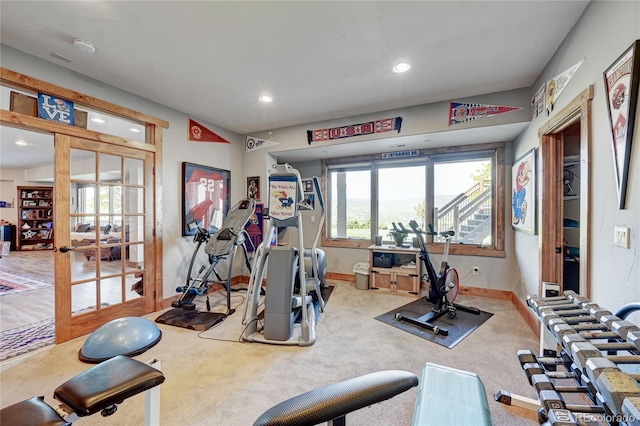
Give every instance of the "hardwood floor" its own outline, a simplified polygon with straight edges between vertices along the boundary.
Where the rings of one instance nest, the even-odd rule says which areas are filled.
[[[55,318],[55,285],[46,288],[19,292],[0,296],[0,332],[34,323],[46,319]],[[0,257],[0,273],[10,272],[31,277],[36,280],[47,282],[55,282],[54,259],[54,252],[50,250],[39,250],[37,251],[11,251],[9,255]],[[73,286],[72,299],[72,308],[74,312],[86,309],[95,308],[95,284],[93,280],[88,283]],[[96,269],[96,259],[87,260],[83,254],[78,252],[72,252],[72,275],[76,281],[85,278],[95,277]],[[120,302],[120,276],[102,281],[101,294],[102,303],[114,304]],[[101,261],[101,275],[116,274],[121,271],[121,263],[117,261]],[[136,280],[133,275],[128,275],[126,280],[127,290]],[[138,297],[137,293],[128,290],[126,296],[127,300]]]
[[[0,296],[0,332],[30,324],[46,319],[54,318],[55,310],[55,288],[52,286],[47,288],[27,291]],[[44,250],[42,251],[13,251],[7,256],[3,256],[0,260],[0,273],[9,272],[27,275],[41,281],[49,282],[54,281],[53,260],[54,251]]]

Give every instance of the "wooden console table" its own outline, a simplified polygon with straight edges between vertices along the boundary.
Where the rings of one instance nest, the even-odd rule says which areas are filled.
[[[420,268],[420,249],[412,247],[401,247],[390,245],[373,245],[368,247],[369,253],[370,277],[370,289],[375,290],[398,294],[408,295],[416,297],[420,296],[421,277]]]

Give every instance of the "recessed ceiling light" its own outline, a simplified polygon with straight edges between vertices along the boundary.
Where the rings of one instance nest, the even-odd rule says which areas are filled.
[[[15,141],[15,143],[16,145],[25,146],[27,145],[27,142],[23,140],[19,140]]]
[[[267,103],[271,103],[273,100],[274,99],[270,96],[266,95],[263,95],[258,98],[260,102]]]
[[[142,131],[138,128],[130,128],[129,131],[133,133],[139,133]]]
[[[85,53],[93,54],[96,50],[94,44],[89,41],[84,40],[80,39],[75,39],[73,43],[74,47],[75,47],[79,50]]]
[[[89,120],[97,124],[105,124],[106,122],[107,121],[99,117],[93,117]]]
[[[409,70],[411,66],[410,65],[409,63],[402,62],[397,64],[393,67],[393,71],[397,73],[403,73]]]

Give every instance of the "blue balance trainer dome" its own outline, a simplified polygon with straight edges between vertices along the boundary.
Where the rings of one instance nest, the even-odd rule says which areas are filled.
[[[161,332],[154,322],[140,317],[125,317],[113,320],[103,325],[94,331],[85,342],[79,352],[79,358],[82,362],[93,363],[99,363],[118,355],[135,356],[141,354],[155,345],[160,341],[162,336]]]

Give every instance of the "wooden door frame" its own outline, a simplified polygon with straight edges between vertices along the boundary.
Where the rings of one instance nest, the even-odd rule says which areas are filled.
[[[539,294],[542,290],[542,282],[560,283],[562,289],[562,253],[558,254],[555,248],[562,247],[563,229],[563,193],[562,189],[564,145],[563,131],[580,120],[579,150],[580,154],[580,241],[579,245],[580,253],[579,274],[580,294],[590,298],[590,258],[589,247],[591,242],[590,201],[590,178],[589,174],[591,145],[591,102],[593,98],[594,86],[590,86],[573,99],[568,105],[558,112],[538,130],[541,154],[540,176],[542,176],[540,198],[541,223],[539,236],[540,250],[540,273]]]
[[[146,142],[139,142],[112,135],[105,134],[82,128],[61,124],[29,115],[0,109],[0,125],[7,125],[55,135],[66,135],[116,145],[129,147],[148,151],[154,154],[153,169],[153,184],[154,192],[152,196],[155,209],[153,219],[153,244],[155,248],[154,255],[150,269],[152,273],[149,279],[153,278],[153,304],[145,309],[150,313],[163,309],[163,251],[162,228],[162,142],[163,128],[169,128],[169,122],[68,89],[0,67],[0,84],[29,93],[44,93],[65,99],[79,105],[87,106],[91,109],[118,116],[131,121],[136,121],[144,125],[146,130]],[[56,174],[69,170],[68,160],[66,165],[56,163]],[[61,341],[56,337],[56,343]]]

